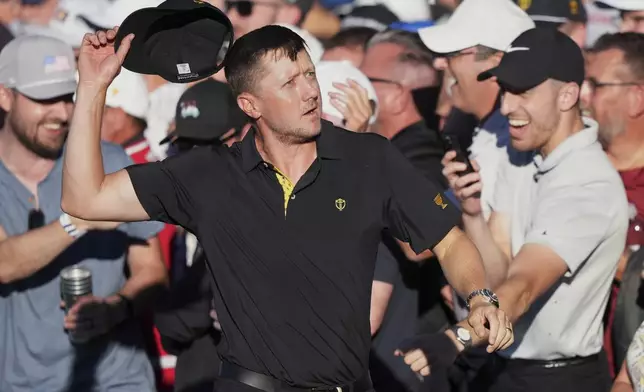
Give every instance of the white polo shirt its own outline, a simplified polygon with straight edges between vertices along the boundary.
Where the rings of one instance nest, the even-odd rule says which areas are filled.
[[[510,217],[512,254],[514,258],[525,243],[544,245],[555,251],[567,264],[569,272],[533,305],[515,325],[516,344],[499,354],[513,358],[548,360],[593,355],[601,350],[603,343],[603,331],[602,320],[609,296],[610,287],[621,254],[624,249],[628,224],[628,206],[623,184],[618,174],[609,161],[597,140],[597,122],[584,118],[585,129],[568,138],[543,160],[541,156],[535,156],[534,164],[521,168],[506,165],[499,174],[494,195],[493,209]]]

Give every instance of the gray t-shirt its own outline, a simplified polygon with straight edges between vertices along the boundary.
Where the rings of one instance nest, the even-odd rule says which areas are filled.
[[[131,241],[148,239],[160,231],[163,225],[156,221],[122,224],[116,231],[90,231],[74,243],[46,267],[28,278],[9,284],[0,284],[0,392],[61,391],[120,391],[145,392],[155,390],[152,370],[144,350],[140,327],[134,319],[125,323],[104,336],[82,345],[72,345],[63,327],[64,311],[60,309],[59,274],[62,268],[79,263],[92,271],[93,294],[104,298],[118,291],[126,281],[124,273],[127,250]],[[21,235],[28,230],[28,215],[32,205],[33,196],[0,161],[0,224],[9,236]],[[38,187],[38,199],[47,224],[56,221],[61,214],[62,157],[48,176]],[[133,163],[120,147],[109,144],[102,144],[105,172],[113,172]],[[38,252],[38,244],[34,244],[33,251]]]

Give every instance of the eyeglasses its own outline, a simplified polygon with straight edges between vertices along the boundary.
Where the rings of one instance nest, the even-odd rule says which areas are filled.
[[[225,2],[226,12],[228,12],[234,8],[241,17],[247,17],[251,15],[253,11],[255,5],[263,5],[278,8],[281,6],[278,4],[267,2],[262,2],[251,0],[230,0]]]
[[[32,209],[29,211],[28,220],[28,230],[32,230],[40,228],[44,226],[45,224],[45,218],[44,214],[41,210],[37,209]]]
[[[584,81],[588,86],[592,92],[593,92],[600,88],[607,87],[633,86],[638,86],[644,84],[640,82],[600,82],[593,78],[588,78]]]
[[[396,81],[388,79],[378,78],[373,77],[369,77],[368,80],[373,83],[381,83],[395,85],[399,87],[402,87],[402,84]]]

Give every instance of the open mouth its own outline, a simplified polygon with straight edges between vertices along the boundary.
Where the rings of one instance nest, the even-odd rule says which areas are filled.
[[[520,136],[527,128],[530,124],[530,120],[516,119],[509,119],[510,131],[511,135],[516,136]]]

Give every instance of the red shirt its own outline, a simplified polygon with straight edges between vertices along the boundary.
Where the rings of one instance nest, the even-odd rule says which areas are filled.
[[[627,245],[644,245],[644,168],[639,168],[620,172],[626,191],[628,201],[630,210],[630,220],[627,238]]]
[[[157,356],[158,362],[161,368],[162,375],[162,379],[158,381],[160,389],[172,390],[173,384],[174,386],[176,357],[166,353],[162,346],[158,330],[152,326],[152,333],[154,337],[156,352],[152,354]],[[140,164],[158,161],[158,157],[154,155],[147,140],[142,135],[126,143],[124,146],[125,151],[136,164]],[[166,224],[164,228],[158,235],[165,265],[168,270],[170,269],[171,257],[171,243],[176,231],[175,225]]]

